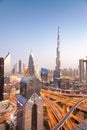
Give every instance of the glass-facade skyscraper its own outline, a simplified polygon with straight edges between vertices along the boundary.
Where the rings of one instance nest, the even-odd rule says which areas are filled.
[[[19,74],[23,73],[22,72],[21,67],[21,60],[19,60]]]
[[[24,110],[24,130],[43,130],[43,102],[42,98],[35,93],[33,93],[29,100],[26,102]]]
[[[83,82],[84,78],[84,61],[85,60],[81,59],[79,61],[79,74],[80,82]]]
[[[60,71],[60,50],[59,52],[60,41],[59,30],[59,26],[58,28],[58,34],[57,43],[56,56],[56,69],[59,73]]]
[[[34,63],[32,55],[30,54],[29,58],[28,67],[29,75],[32,76],[33,76],[35,72],[34,69]]]
[[[9,75],[11,72],[11,54],[9,52],[4,59],[4,72],[5,76]]]
[[[3,99],[3,95],[4,83],[4,58],[1,57],[0,60],[0,101],[4,100]]]

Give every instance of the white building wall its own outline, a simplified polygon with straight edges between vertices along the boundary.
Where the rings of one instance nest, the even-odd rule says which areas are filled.
[[[9,75],[11,72],[11,54],[9,52],[8,54],[4,60],[4,73],[5,75]]]

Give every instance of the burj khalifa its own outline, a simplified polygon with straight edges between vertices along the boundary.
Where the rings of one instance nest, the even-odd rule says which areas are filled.
[[[58,33],[57,42],[56,55],[56,67],[55,67],[58,72],[60,73],[60,53],[59,49],[60,45],[60,39],[59,30],[59,26],[58,28]]]

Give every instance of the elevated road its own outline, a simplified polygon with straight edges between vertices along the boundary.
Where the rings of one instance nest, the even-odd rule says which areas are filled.
[[[42,97],[44,101],[44,104],[47,110],[48,122],[51,130],[55,130],[59,129],[63,127],[64,130],[71,130],[78,124],[84,120],[84,116],[87,116],[87,99],[87,95],[82,95],[84,94],[79,95],[75,94],[61,93],[57,91],[53,91],[47,90],[42,89],[41,92]],[[79,112],[83,113],[82,114],[82,117],[79,117]],[[85,113],[86,115],[84,115]]]
[[[74,104],[70,110],[60,122],[51,130],[57,130],[62,127],[62,125],[66,122],[69,117],[73,112],[79,104],[86,100],[87,100],[87,98],[85,99],[83,99]]]

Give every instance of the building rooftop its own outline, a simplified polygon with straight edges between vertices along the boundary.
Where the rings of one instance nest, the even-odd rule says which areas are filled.
[[[26,83],[27,83],[34,78],[32,77],[34,76],[24,76],[21,81],[21,82]]]

